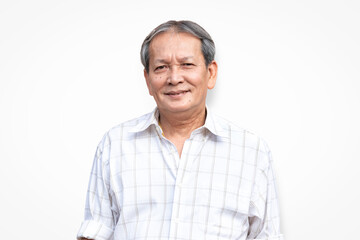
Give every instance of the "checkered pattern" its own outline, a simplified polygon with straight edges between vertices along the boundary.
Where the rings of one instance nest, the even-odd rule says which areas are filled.
[[[175,146],[163,136],[157,121],[158,113],[156,108],[153,112],[131,121],[126,122],[111,129],[104,137],[98,146],[91,174],[85,210],[85,218],[77,236],[96,240],[115,239],[177,239],[181,240],[230,239],[248,240],[252,239],[283,240],[279,230],[279,217],[276,191],[270,151],[262,139],[250,132],[236,126],[223,119],[212,114],[208,111],[205,125],[194,131],[184,145],[181,159]]]

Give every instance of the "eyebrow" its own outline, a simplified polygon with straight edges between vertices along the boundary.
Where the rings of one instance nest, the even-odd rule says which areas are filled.
[[[168,61],[164,59],[158,59],[154,60],[155,65],[157,63],[168,63]],[[178,60],[181,62],[186,61],[192,58],[195,58],[192,56],[189,56],[181,58]]]

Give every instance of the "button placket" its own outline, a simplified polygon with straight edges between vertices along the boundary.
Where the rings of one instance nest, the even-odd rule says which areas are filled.
[[[171,233],[170,235],[175,239],[177,239],[177,235],[179,227],[180,223],[181,225],[181,220],[179,216],[181,205],[181,197],[183,193],[183,181],[185,177],[186,170],[188,162],[189,162],[191,146],[192,144],[191,138],[187,140],[186,140],[184,144],[182,156],[183,158],[179,160],[179,164],[177,177],[175,182],[174,199],[173,211],[172,214]]]
[[[181,227],[181,223],[182,223],[180,215],[181,207],[181,200],[185,190],[183,188],[184,184],[184,180],[187,176],[186,177],[187,171],[192,165],[194,161],[198,156],[198,154],[192,155],[195,154],[191,152],[192,148],[199,149],[199,152],[197,149],[195,153],[200,153],[202,148],[205,144],[207,137],[202,136],[199,131],[193,133],[190,138],[185,141],[182,154],[181,160],[176,153],[178,160],[178,169],[174,189],[174,199],[172,211],[172,218],[170,230],[170,236],[174,239],[178,239],[178,232]],[[196,144],[193,146],[191,145]]]

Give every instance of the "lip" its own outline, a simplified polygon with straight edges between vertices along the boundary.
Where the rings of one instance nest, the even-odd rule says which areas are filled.
[[[187,93],[188,92],[190,92],[190,90],[179,90],[177,91],[173,91],[165,92],[165,95],[173,97],[180,96],[181,96]]]

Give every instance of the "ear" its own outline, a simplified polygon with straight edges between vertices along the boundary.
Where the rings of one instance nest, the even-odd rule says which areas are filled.
[[[144,69],[144,77],[146,81],[147,87],[150,95],[152,96],[151,86],[148,71],[147,73],[146,69]]]
[[[208,89],[212,89],[216,86],[215,85],[217,78],[217,72],[218,68],[217,64],[215,60],[213,60],[208,66],[208,72],[209,76],[208,81],[208,86],[207,84]]]

